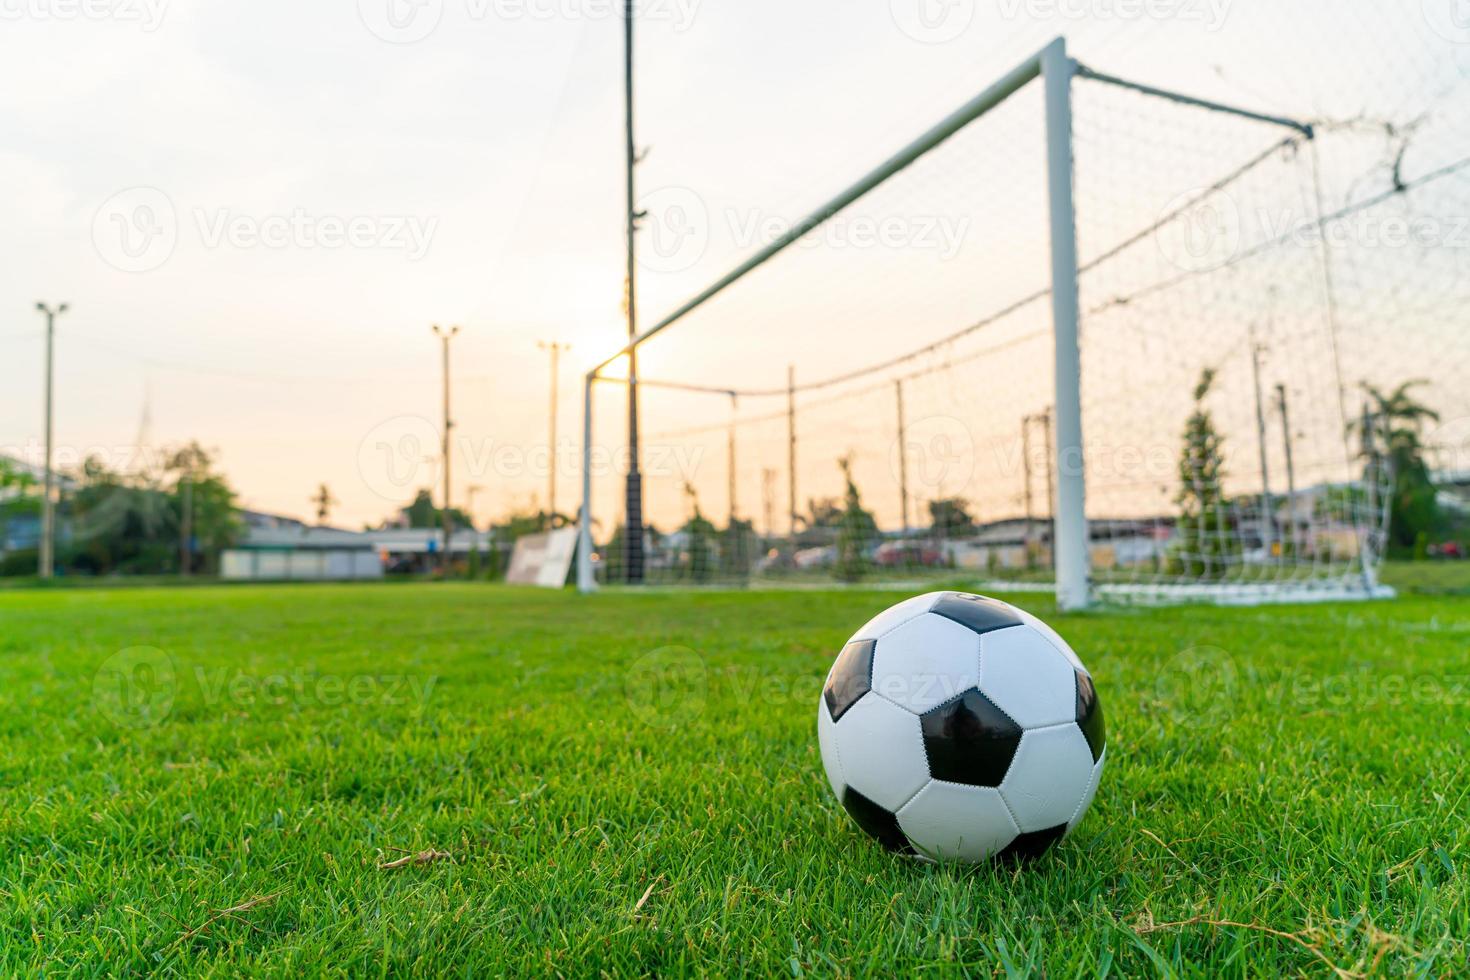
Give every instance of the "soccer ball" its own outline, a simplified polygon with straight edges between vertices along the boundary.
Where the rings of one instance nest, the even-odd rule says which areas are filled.
[[[1105,734],[1102,710],[1090,674],[1062,638],[1037,618],[997,599],[942,591],[908,599],[879,614],[856,633],[840,653],[828,677],[819,704],[818,732],[822,761],[833,791],[857,824],[889,849],[934,860],[971,862],[1035,858],[1078,826],[1095,795],[1105,762]]]

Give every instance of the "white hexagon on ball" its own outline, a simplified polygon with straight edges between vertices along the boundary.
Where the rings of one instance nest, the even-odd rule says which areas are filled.
[[[978,862],[994,856],[1010,844],[1020,832],[998,790],[931,780],[915,797],[898,812],[898,824],[918,851],[932,859]]]
[[[849,642],[865,640],[878,640],[891,631],[909,621],[928,612],[936,600],[944,593],[930,593],[902,601],[879,613],[871,619],[850,638]]]
[[[847,711],[835,726],[837,756],[841,762],[841,782],[889,811],[896,811],[916,795],[929,778],[918,716],[870,692]]]
[[[1076,675],[1071,663],[1039,632],[1023,626],[987,633],[981,638],[980,687],[998,707],[1025,729],[1040,728],[1076,720]]]
[[[925,613],[890,631],[877,641],[873,665],[872,689],[885,698],[918,715],[950,700],[979,683],[980,657],[980,636],[970,629],[942,616]]]
[[[1022,832],[1041,831],[1070,824],[1092,780],[1094,765],[1089,747],[1080,729],[1073,723],[1043,729],[1026,731],[1000,790]]]

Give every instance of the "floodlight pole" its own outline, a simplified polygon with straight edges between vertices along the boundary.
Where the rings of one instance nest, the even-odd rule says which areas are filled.
[[[1063,611],[1085,610],[1091,601],[1089,538],[1086,513],[1080,378],[1078,267],[1073,181],[1071,82],[1078,66],[1067,54],[1065,39],[1057,38],[1039,55],[1044,83],[1047,147],[1055,359],[1055,444],[1057,481],[1054,542],[1058,607]]]
[[[38,552],[38,576],[42,579],[51,579],[54,574],[55,507],[53,497],[54,480],[53,473],[53,404],[54,326],[55,318],[68,310],[68,304],[62,303],[54,310],[39,301],[36,308],[46,317],[45,383],[44,387],[45,441],[43,472],[43,501],[41,537]]]
[[[625,107],[627,224],[626,273],[627,291],[626,302],[628,339],[628,384],[629,470],[626,484],[624,541],[626,577],[629,584],[640,584],[644,578],[644,553],[639,434],[637,370],[636,237],[639,215],[636,204],[635,170],[638,162],[634,121],[634,38],[635,0],[624,0],[623,7],[625,51]]]

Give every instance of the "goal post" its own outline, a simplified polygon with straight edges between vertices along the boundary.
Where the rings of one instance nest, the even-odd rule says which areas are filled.
[[[1054,587],[1060,609],[1081,610],[1098,601],[1252,601],[1373,592],[1383,530],[1381,466],[1349,447],[1330,250],[1294,227],[1324,228],[1314,129],[1309,124],[1131,82],[1078,64],[1058,37],[825,203],[776,229],[728,270],[598,364],[585,375],[577,588],[618,581],[616,499],[596,479],[616,464],[617,433],[595,428],[598,400],[627,395],[617,362],[638,350],[645,451],[689,449],[689,465],[664,472],[641,456],[649,513],[650,583],[748,586],[884,579],[904,586],[966,578],[994,587]],[[944,255],[896,246],[866,250],[843,237],[864,218],[955,216],[975,231]],[[1200,243],[1223,217],[1234,222],[1224,254],[1195,254]],[[843,324],[825,369],[811,323]],[[670,380],[647,369],[661,362],[691,363],[691,374]],[[876,363],[852,365],[871,342]],[[922,345],[894,353],[895,336]],[[799,483],[808,510],[795,514]]]
[[[1058,38],[1039,55],[1045,90],[1048,201],[1050,224],[1052,309],[1053,313],[1056,509],[1054,521],[1057,603],[1062,612],[1084,609],[1091,605],[1090,553],[1085,500],[1086,494],[1083,449],[1079,331],[1080,308],[1073,175],[1071,84],[1076,65],[1068,56],[1064,39]]]

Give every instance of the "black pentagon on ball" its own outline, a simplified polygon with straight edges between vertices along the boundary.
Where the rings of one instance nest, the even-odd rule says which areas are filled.
[[[866,640],[849,643],[840,653],[829,676],[823,695],[834,722],[838,721],[854,704],[870,691],[876,641]]]
[[[1080,670],[1076,672],[1077,687],[1076,700],[1076,720],[1085,737],[1090,749],[1094,763],[1100,759],[1106,744],[1105,724],[1102,708],[1091,677]]]
[[[905,853],[914,853],[912,846],[900,827],[895,814],[850,787],[845,787],[841,803],[857,824],[868,834],[876,839],[888,850]]]
[[[965,626],[980,634],[1022,625],[1023,622],[1011,608],[995,600],[979,596],[951,593],[940,598],[931,609],[932,613],[939,615]]]
[[[1064,836],[1067,828],[1065,824],[1042,830],[1020,834],[1004,849],[995,856],[995,860],[1000,862],[1017,863],[1034,860],[1046,852],[1053,844]]]
[[[931,776],[942,781],[981,787],[998,787],[1004,779],[1022,738],[1022,728],[978,690],[973,689],[921,715],[921,728]]]

